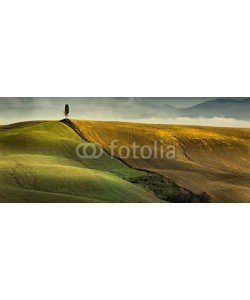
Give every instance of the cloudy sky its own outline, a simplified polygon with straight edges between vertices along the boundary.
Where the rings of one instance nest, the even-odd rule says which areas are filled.
[[[63,119],[64,117],[63,111],[66,103],[70,105],[70,113],[69,117],[74,118],[96,120],[109,120],[132,121],[151,123],[164,123],[187,124],[203,125],[226,126],[230,126],[249,127],[249,122],[245,120],[236,120],[233,118],[225,118],[221,117],[207,118],[200,116],[197,118],[179,117],[172,108],[173,107],[178,109],[190,107],[195,105],[215,98],[163,98],[135,98],[131,97],[123,98],[64,98],[60,97],[56,98],[23,98],[14,97],[12,98],[0,98],[0,124],[7,124],[26,120]],[[240,100],[243,98],[232,98],[235,100]]]

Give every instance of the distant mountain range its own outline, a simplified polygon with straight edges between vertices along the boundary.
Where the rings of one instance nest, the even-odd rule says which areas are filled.
[[[217,117],[228,118],[232,118],[242,120],[250,120],[250,98],[240,99],[221,98],[205,101],[196,105],[184,108],[178,108],[173,105],[168,104],[164,104],[163,100],[159,101],[152,98],[145,101],[143,98],[139,98],[137,105],[133,105],[136,107],[140,104],[143,109],[140,113],[140,117],[158,117],[162,118],[167,117],[183,117],[196,118],[200,117],[209,118]]]
[[[177,113],[179,116],[195,118],[198,117],[208,117],[206,118],[217,117],[232,118],[246,120],[250,120],[250,97],[242,100],[235,100],[224,98],[219,98],[214,100],[204,102],[188,108],[181,109],[177,109]]]

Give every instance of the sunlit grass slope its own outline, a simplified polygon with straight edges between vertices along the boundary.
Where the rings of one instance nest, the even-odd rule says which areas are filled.
[[[142,188],[125,180],[144,176],[145,172],[136,171],[128,167],[119,160],[110,158],[109,154],[104,154],[101,159],[95,160],[91,160],[85,159],[80,161],[76,154],[76,146],[80,143],[87,145],[73,130],[63,123],[55,121],[42,121],[40,122],[29,122],[21,123],[0,127],[0,201],[3,202],[159,202],[160,200],[153,195]]]
[[[154,171],[164,175],[172,179],[180,185],[194,192],[199,193],[204,191],[210,194],[214,202],[250,202],[250,177],[249,173],[250,167],[250,129],[238,128],[223,128],[200,126],[155,125],[118,122],[108,122],[88,121],[72,120],[76,126],[78,126],[87,140],[102,144],[108,152],[109,151],[112,140],[118,140],[117,144],[131,146],[134,141],[139,145],[148,145],[153,148],[155,140],[162,143],[165,147],[169,145],[174,145],[176,150],[176,160],[158,159],[133,159],[131,156],[125,160],[130,166],[143,169]]]

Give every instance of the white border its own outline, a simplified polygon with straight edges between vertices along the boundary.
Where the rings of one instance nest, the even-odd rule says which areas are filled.
[[[0,97],[71,96],[135,96],[245,97],[250,95],[249,74],[250,67],[249,26],[249,2],[244,0],[233,1],[217,0],[140,1],[136,0],[119,1],[115,0],[73,1],[57,0],[0,0]],[[6,300],[20,299],[31,300],[101,299],[116,300],[141,299],[145,300],[178,299],[202,300],[221,299],[249,299],[249,281],[249,205],[117,205],[76,205],[75,204],[0,205],[0,298]]]

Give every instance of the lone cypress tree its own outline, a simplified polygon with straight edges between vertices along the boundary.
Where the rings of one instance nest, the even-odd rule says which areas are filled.
[[[64,112],[65,118],[67,118],[69,114],[69,105],[67,104],[65,104],[65,111]]]

